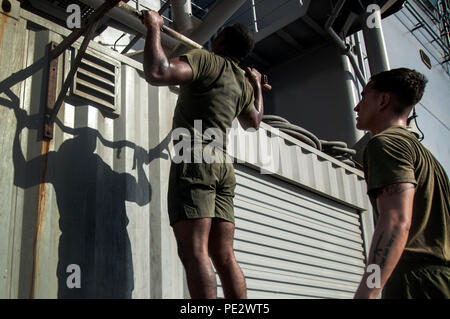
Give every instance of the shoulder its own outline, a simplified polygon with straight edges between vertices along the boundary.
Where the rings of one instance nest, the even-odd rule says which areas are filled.
[[[364,152],[364,169],[369,191],[387,186],[388,185],[399,183],[411,183],[416,184],[415,173],[415,155],[410,143],[407,130],[399,127],[386,130],[374,136],[369,142]]]
[[[401,127],[392,127],[372,137],[369,141],[364,152],[364,163],[370,163],[369,167],[392,164],[396,166],[401,165],[414,166],[416,155],[413,138],[415,138],[412,133]]]
[[[402,127],[391,127],[372,137],[369,141],[367,145],[367,149],[387,149],[392,148],[402,150],[410,149],[412,145],[414,137],[413,134],[406,129]]]
[[[213,53],[203,49],[193,49],[182,55],[190,66],[193,72],[193,81],[203,79],[219,72],[220,69],[224,59],[218,56]]]
[[[212,54],[208,51],[203,49],[192,49],[187,52],[181,55],[182,56],[204,56],[210,54]]]
[[[186,53],[181,56],[186,58],[190,61],[203,63],[212,61],[219,60],[219,57],[213,53],[203,49],[192,49]]]

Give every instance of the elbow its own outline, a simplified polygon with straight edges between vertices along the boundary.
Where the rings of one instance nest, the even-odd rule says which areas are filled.
[[[159,86],[162,85],[162,78],[160,74],[153,72],[145,72],[145,78],[147,82],[151,85],[155,86]]]
[[[165,68],[161,68],[148,66],[144,66],[144,73],[145,79],[150,85],[159,86],[164,85],[167,77],[167,71]]]
[[[252,122],[252,128],[256,130],[258,130],[260,127],[260,123],[261,125],[263,113],[261,112],[256,116],[255,117]]]
[[[411,226],[411,220],[409,219],[405,220],[404,220],[400,222],[399,221],[398,227],[400,230],[400,231],[408,234],[410,230]]]
[[[262,113],[260,112],[256,113],[255,111],[249,120],[248,127],[248,129],[252,129],[257,130],[260,128],[260,124],[262,120]]]
[[[402,235],[408,236],[411,226],[411,219],[409,218],[401,218],[403,219],[398,219],[393,223],[392,227],[395,233]]]
[[[383,212],[380,214],[380,218],[378,223],[380,227],[398,236],[403,237],[405,236],[408,237],[412,222],[411,217],[407,214],[398,213],[394,211],[390,211],[388,212]]]
[[[252,128],[256,130],[257,130],[261,127],[260,126],[261,121],[259,120],[255,120],[257,121],[254,121],[251,127]]]
[[[240,123],[243,129],[246,130],[250,130],[250,129],[254,130],[258,130],[260,126],[260,121],[257,119],[250,119],[246,121],[240,121]]]

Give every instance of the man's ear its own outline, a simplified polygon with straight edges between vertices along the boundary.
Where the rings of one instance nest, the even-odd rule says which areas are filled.
[[[379,102],[380,110],[383,110],[389,106],[391,102],[392,97],[391,94],[383,92],[383,93],[380,94],[379,98]]]

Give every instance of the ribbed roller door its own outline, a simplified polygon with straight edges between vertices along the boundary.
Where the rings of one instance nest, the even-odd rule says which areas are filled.
[[[234,246],[237,258],[246,278],[249,298],[351,298],[358,285],[364,269],[364,252],[360,218],[358,211],[341,204],[268,175],[261,175],[257,171],[239,165],[235,170],[237,183],[235,202],[236,229]]]

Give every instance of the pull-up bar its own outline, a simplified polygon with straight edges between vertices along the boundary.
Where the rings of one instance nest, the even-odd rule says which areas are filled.
[[[181,42],[191,48],[203,48],[202,45],[201,45],[180,33],[164,25],[161,27],[161,31],[165,33],[171,37]],[[122,1],[120,1],[117,5],[117,7],[122,9],[142,20],[143,17],[141,12],[135,9]],[[165,18],[164,16],[161,17]]]

